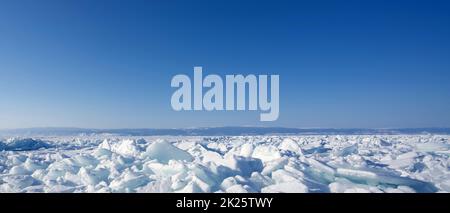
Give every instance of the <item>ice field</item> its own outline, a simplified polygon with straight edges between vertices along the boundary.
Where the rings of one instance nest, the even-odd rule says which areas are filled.
[[[450,192],[450,150],[449,135],[332,135],[272,136],[231,136],[211,137],[189,136],[162,136],[134,137],[96,134],[87,136],[51,136],[28,138],[0,138],[0,192],[188,192],[227,192],[231,193],[260,192],[363,192],[367,193],[390,192]]]

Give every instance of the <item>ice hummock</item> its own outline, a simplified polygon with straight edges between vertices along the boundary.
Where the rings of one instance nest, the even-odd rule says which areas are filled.
[[[38,139],[26,138],[10,138],[12,139],[8,139],[5,143],[0,141],[0,150],[13,151],[26,151],[35,150],[43,148],[49,148],[52,146],[47,143],[43,141]]]
[[[192,161],[193,157],[187,152],[178,148],[175,146],[163,140],[158,140],[148,146],[144,155],[149,158],[158,160],[159,162],[166,163],[172,160]]]
[[[159,136],[143,137],[97,135],[83,136],[64,136],[41,138],[15,138],[4,140],[0,145],[0,192],[180,192],[191,193],[214,192],[244,193],[251,192],[285,193],[300,192],[450,192],[449,151],[449,135],[325,135],[303,136],[249,136],[215,137]]]

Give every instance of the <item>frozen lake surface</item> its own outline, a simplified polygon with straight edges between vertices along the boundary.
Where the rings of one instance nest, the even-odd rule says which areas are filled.
[[[190,136],[151,136],[147,137],[119,136],[104,134],[95,134],[86,136],[45,136],[29,138],[2,138],[0,142],[0,192],[189,192],[340,192],[450,192],[450,150],[449,135],[323,135],[281,136],[218,136],[212,137]]]

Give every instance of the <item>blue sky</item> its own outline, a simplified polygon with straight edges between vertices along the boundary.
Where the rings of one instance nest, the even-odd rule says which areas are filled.
[[[49,127],[134,128],[140,127],[161,128],[244,125],[259,126],[362,128],[419,127],[450,127],[450,4],[445,1],[203,1],[70,1],[38,1],[0,1],[0,128]],[[203,74],[280,74],[280,118],[274,122],[259,122],[259,112],[176,112],[171,109],[170,99],[174,89],[170,87],[170,80],[174,75],[182,73],[192,75],[194,66],[203,66]]]

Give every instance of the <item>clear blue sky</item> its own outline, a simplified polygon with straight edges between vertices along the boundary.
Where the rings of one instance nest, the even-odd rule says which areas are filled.
[[[0,2],[0,128],[43,127],[50,126],[108,128],[129,128],[144,127],[159,128],[238,125],[300,127],[370,128],[407,127],[450,127],[450,4],[445,1],[271,1],[132,1],[11,0]],[[280,74],[280,118],[275,122],[259,122],[259,112],[176,112],[171,109],[170,98],[174,89],[170,87],[170,78],[179,73],[193,74],[193,66],[204,66],[204,74]]]

